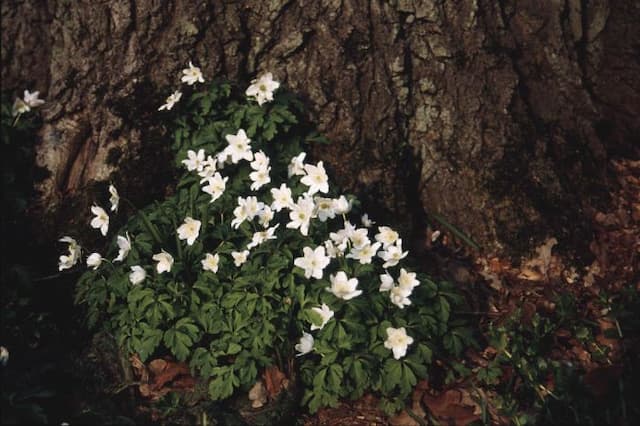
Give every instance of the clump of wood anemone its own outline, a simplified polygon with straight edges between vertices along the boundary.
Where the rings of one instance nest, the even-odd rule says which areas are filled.
[[[77,286],[77,302],[86,307],[89,326],[98,326],[113,333],[124,352],[138,354],[142,360],[168,355],[189,363],[194,374],[208,380],[210,398],[221,401],[238,391],[247,392],[267,366],[276,365],[304,388],[303,402],[312,412],[323,406],[335,406],[341,398],[358,398],[368,391],[380,396],[386,412],[401,408],[417,381],[428,376],[433,356],[458,355],[469,338],[466,327],[450,318],[451,307],[460,301],[447,283],[436,283],[419,271],[410,256],[404,258],[400,241],[387,242],[377,224],[369,228],[360,224],[361,208],[355,197],[344,197],[330,184],[327,193],[310,194],[310,185],[303,183],[317,163],[300,163],[308,144],[327,142],[305,122],[302,104],[281,89],[273,101],[260,105],[244,96],[228,83],[214,83],[205,91],[193,94],[171,112],[176,114],[173,146],[177,167],[189,166],[177,183],[174,195],[140,210],[116,234],[130,237],[131,249],[121,262],[106,262],[82,275]],[[224,153],[229,145],[228,135],[237,135],[242,129],[250,140],[251,159],[234,160]],[[191,244],[180,237],[178,230],[188,217],[201,223]],[[294,225],[293,211],[313,203],[307,230]],[[272,189],[283,189],[283,183],[291,192],[291,204],[279,210]],[[251,190],[259,166],[268,174],[269,182]],[[223,189],[203,191],[217,172],[224,181]],[[152,259],[163,251],[171,256],[170,266],[165,256],[162,269]],[[119,249],[115,237],[105,258],[116,259]],[[241,209],[249,197],[256,197],[254,208]],[[307,256],[312,249],[321,261]],[[248,249],[246,260],[239,254]]]

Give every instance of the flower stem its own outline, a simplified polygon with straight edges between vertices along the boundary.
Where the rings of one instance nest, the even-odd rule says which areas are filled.
[[[12,127],[16,127],[17,124],[22,114],[21,112],[19,113],[18,113],[15,119],[12,124]]]
[[[158,245],[162,245],[162,240],[160,236],[156,227],[152,223],[144,212],[143,210],[138,210],[136,206],[132,202],[125,198],[121,197],[120,199],[125,201],[133,210],[140,214],[140,216],[144,225],[147,230],[152,236],[154,240]]]

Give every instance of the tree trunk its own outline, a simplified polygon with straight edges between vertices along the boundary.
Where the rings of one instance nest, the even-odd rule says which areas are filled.
[[[94,182],[112,179],[138,203],[161,197],[172,176],[167,149],[170,139],[157,108],[178,85],[180,72],[191,59],[200,65],[207,79],[221,77],[245,82],[266,70],[308,101],[313,119],[333,144],[316,148],[313,155],[330,166],[340,186],[359,195],[381,221],[393,215],[395,223],[409,224],[418,242],[426,213],[438,213],[490,250],[522,250],[551,233],[562,245],[581,249],[590,239],[590,209],[601,201],[607,187],[607,159],[616,155],[637,156],[640,131],[640,3],[600,0],[515,1],[511,0],[394,0],[155,1],[151,0],[73,1],[5,0],[2,4],[2,78],[5,91],[40,90],[47,101],[37,161],[49,174],[38,185],[41,194],[34,214],[42,215],[43,236],[53,237],[68,229],[71,216],[86,226]]]

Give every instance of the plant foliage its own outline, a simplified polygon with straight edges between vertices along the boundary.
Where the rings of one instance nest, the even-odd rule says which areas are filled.
[[[105,261],[97,269],[84,272],[77,285],[76,302],[85,306],[90,327],[99,326],[115,334],[124,351],[138,354],[142,360],[170,354],[180,361],[187,361],[196,374],[208,380],[211,400],[222,400],[251,387],[265,367],[276,364],[292,376],[296,375],[304,388],[303,401],[312,412],[323,406],[335,406],[341,398],[357,398],[371,390],[381,395],[387,412],[400,408],[419,379],[427,378],[434,354],[457,356],[470,341],[469,331],[462,325],[452,325],[451,309],[462,301],[447,283],[438,283],[418,271],[419,284],[411,294],[411,304],[400,308],[390,300],[389,292],[380,291],[380,275],[386,273],[378,256],[366,264],[341,254],[333,257],[319,279],[305,277],[305,271],[293,264],[305,247],[321,247],[331,234],[341,231],[347,221],[359,222],[360,207],[356,198],[350,196],[351,211],[325,221],[311,220],[308,235],[287,227],[289,210],[276,211],[270,223],[276,237],[251,248],[247,261],[237,267],[230,253],[244,250],[257,232],[265,232],[258,220],[245,220],[237,228],[231,225],[238,197],[255,196],[267,205],[272,203],[271,189],[287,183],[295,200],[309,191],[298,175],[288,176],[291,159],[314,143],[327,142],[306,122],[302,103],[286,92],[279,91],[274,101],[261,106],[241,95],[230,83],[213,83],[204,91],[193,94],[176,109],[173,145],[176,167],[183,170],[183,161],[201,149],[214,157],[228,146],[226,138],[244,128],[254,153],[263,151],[270,160],[270,184],[255,190],[249,190],[251,169],[248,160],[226,165],[220,170],[228,179],[224,193],[215,200],[202,190],[200,178],[194,171],[184,171],[172,196],[139,210],[116,234],[131,237],[131,250],[122,262]],[[346,301],[326,290],[339,270],[358,280],[359,296]],[[395,358],[385,344],[389,327],[404,327],[413,340],[404,356]],[[197,238],[191,246],[179,238],[176,230],[188,216],[202,222]],[[158,273],[151,258],[162,249],[176,258],[169,272]],[[311,331],[314,340],[311,352],[296,355],[294,346],[313,324],[322,328]],[[142,265],[147,274],[143,282],[134,286],[130,280],[131,266]],[[219,255],[218,271],[204,270],[201,263],[207,253]],[[314,308],[327,304],[335,314],[325,325]],[[119,249],[114,237],[105,258],[114,260]],[[398,277],[400,265],[387,267],[392,278]],[[414,271],[417,265],[408,257],[401,264]],[[324,197],[335,199],[340,195],[333,186]]]

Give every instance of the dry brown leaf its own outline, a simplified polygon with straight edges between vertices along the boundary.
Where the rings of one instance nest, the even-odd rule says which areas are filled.
[[[150,363],[149,367],[150,371],[154,372],[153,385],[153,389],[159,389],[163,387],[168,383],[173,381],[180,376],[190,376],[190,368],[184,363],[167,362],[163,360],[155,360]],[[156,369],[155,373],[151,366]],[[160,362],[155,361],[164,361],[164,363]]]
[[[196,384],[196,381],[194,377],[190,375],[184,375],[172,381],[172,390],[177,390],[192,391]]]
[[[163,359],[155,359],[151,361],[150,361],[148,366],[148,370],[154,375],[158,375],[159,374],[167,368],[167,361]]]
[[[518,278],[525,279],[531,281],[541,281],[548,278],[552,265],[556,266],[553,270],[554,274],[559,274],[561,270],[558,259],[555,259],[552,255],[552,249],[557,243],[557,239],[553,238],[547,238],[543,244],[536,248],[537,256],[534,258],[527,261],[522,265],[520,275],[519,273]]]
[[[142,362],[137,354],[131,354],[130,360],[134,373],[139,379],[140,382],[148,382],[149,376],[148,370],[143,362]]]
[[[135,374],[139,379],[139,391],[142,396],[156,401],[171,391],[192,391],[195,385],[195,380],[191,375],[188,366],[184,363],[177,363],[170,360],[162,359],[156,359],[151,361],[146,366],[135,353],[130,359]]]
[[[499,258],[492,258],[488,262],[486,258],[481,258],[477,260],[480,267],[477,272],[488,282],[490,287],[496,290],[502,290],[503,286],[501,277],[498,275],[503,273],[509,268],[501,264]]]
[[[269,398],[274,399],[280,392],[288,387],[288,381],[285,375],[275,366],[271,366],[266,368],[263,374],[264,385],[268,394]]]
[[[518,276],[518,278],[523,279],[530,281],[541,281],[545,278],[543,274],[537,271],[526,266],[525,265]]]
[[[535,249],[538,254],[538,259],[540,270],[542,274],[547,275],[550,266],[552,261],[552,255],[551,253],[554,246],[558,243],[557,239],[552,237],[546,239],[544,244]]]
[[[408,414],[405,409],[398,414],[394,416],[389,418],[388,421],[389,425],[394,426],[420,426],[420,423],[418,422],[412,417]]]
[[[462,425],[466,425],[480,418],[481,409],[477,403],[475,402],[466,389],[450,389],[437,396],[433,396],[426,394],[423,397],[424,404],[428,407],[432,414],[439,419],[455,426]]]
[[[248,396],[249,400],[252,401],[252,408],[260,408],[266,404],[267,400],[267,390],[261,380],[258,380],[250,390]]]

